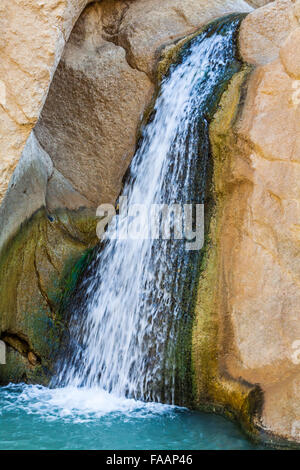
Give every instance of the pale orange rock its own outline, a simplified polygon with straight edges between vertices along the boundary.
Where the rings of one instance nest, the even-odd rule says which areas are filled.
[[[24,1],[16,0],[2,0],[0,8],[0,27],[1,31],[0,48],[0,58],[1,62],[0,75],[0,137],[1,141],[0,152],[0,200],[3,198],[11,175],[19,159],[27,139],[38,117],[44,103],[51,80],[73,26],[78,16],[88,0],[28,0]]]
[[[283,65],[287,73],[294,78],[300,79],[300,27],[297,28],[290,34],[280,50],[280,58]]]
[[[1,62],[0,75],[0,202],[3,198],[11,176],[31,131],[38,119],[46,99],[51,81],[73,27],[84,8],[92,0],[2,0],[0,7],[0,58]],[[111,39],[126,49],[127,59],[136,67],[151,74],[154,61],[159,48],[179,37],[183,36],[205,24],[213,18],[237,11],[251,11],[249,4],[242,0],[167,0],[163,2],[156,0],[136,0],[129,2],[122,0],[106,0],[98,3],[107,9],[110,4],[112,20],[107,21],[110,25],[105,32]],[[114,36],[114,30],[122,28],[122,35]]]
[[[300,4],[299,0],[279,0],[270,3],[254,11],[243,21],[240,32],[240,49],[244,60],[252,64],[261,65],[271,62],[277,58],[281,47],[291,31],[299,26],[299,12]]]
[[[296,3],[279,1],[253,13],[243,22],[241,39],[244,58],[260,64],[252,74],[247,89],[247,94],[241,117],[235,125],[235,131],[238,141],[231,164],[227,189],[229,195],[225,210],[221,241],[222,264],[225,268],[222,277],[221,285],[223,300],[221,309],[223,318],[229,314],[232,332],[232,349],[224,359],[227,371],[237,380],[243,379],[252,384],[259,384],[265,394],[260,426],[269,432],[290,440],[300,442],[300,362],[299,358],[300,346],[300,126],[300,80],[297,80],[299,59],[299,28],[295,22],[294,9]],[[254,30],[262,32],[263,24],[265,28],[265,34],[258,37],[257,45],[253,47]],[[271,24],[265,23],[267,18],[272,19]],[[276,24],[281,26],[275,31]]]

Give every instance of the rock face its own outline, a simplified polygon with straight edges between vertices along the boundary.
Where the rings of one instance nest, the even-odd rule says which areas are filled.
[[[1,146],[0,169],[1,173],[0,186],[1,200],[5,193],[11,175],[19,159],[27,139],[36,121],[44,103],[50,83],[67,39],[78,16],[87,2],[83,0],[70,0],[62,1],[56,0],[44,1],[26,0],[25,2],[4,0],[0,7],[0,24],[2,33],[0,47],[1,64],[0,79],[0,98]]]
[[[35,133],[40,143],[52,158],[55,167],[72,185],[84,197],[96,208],[100,202],[114,203],[121,189],[121,181],[135,150],[137,130],[146,106],[151,99],[155,87],[146,74],[131,67],[126,60],[126,53],[124,49],[110,41],[103,39],[104,35],[111,39],[106,30],[111,31],[115,28],[117,34],[117,24],[108,22],[116,19],[101,4],[87,7],[75,26],[55,75],[40,118],[35,128]]]
[[[216,215],[211,228],[211,252],[199,297],[198,318],[194,333],[195,363],[202,367],[205,359],[199,352],[199,345],[212,348],[214,354],[213,367],[218,367],[215,376],[224,389],[228,390],[228,380],[233,390],[227,402],[241,414],[243,404],[238,384],[247,383],[250,388],[246,396],[248,401],[251,385],[257,384],[263,392],[261,407],[254,420],[254,426],[274,440],[274,436],[300,442],[300,288],[300,234],[299,230],[300,210],[300,131],[299,20],[300,2],[281,0],[253,12],[243,22],[240,38],[243,57],[249,62],[257,66],[251,74],[246,87],[236,82],[235,89],[241,88],[245,101],[242,107],[237,107],[238,100],[234,92],[229,90],[222,103],[222,109],[211,126],[211,134],[215,159],[215,192],[217,203]],[[210,344],[213,324],[218,338],[218,346],[216,352]],[[219,389],[215,385],[209,392],[215,402],[220,404]],[[203,379],[198,377],[199,393],[203,395]],[[211,311],[209,329],[203,318]],[[201,292],[206,302],[206,309],[201,299]],[[210,376],[208,380],[210,384],[215,379]]]
[[[298,26],[298,22],[300,14],[298,2],[290,0],[280,0],[271,3],[263,8],[257,10],[250,14],[243,23],[240,33],[240,48],[243,59],[249,63],[257,65],[263,65],[276,60],[283,43],[291,31]]]
[[[258,381],[264,391],[264,404],[262,422],[264,428],[279,435],[300,441],[300,375],[298,354],[300,342],[300,234],[299,230],[300,210],[300,131],[299,127],[300,111],[300,76],[299,72],[300,2],[277,1],[261,10],[267,29],[276,14],[278,28],[273,26],[274,36],[267,39],[275,46],[270,51],[270,60],[254,72],[249,83],[248,94],[238,132],[242,138],[247,139],[249,147],[249,161],[245,176],[252,184],[251,192],[247,198],[247,210],[244,216],[244,236],[239,238],[237,257],[232,257],[231,269],[234,274],[233,285],[234,299],[231,307],[233,323],[236,334],[237,355],[232,361],[230,368],[235,376],[241,376],[253,383]],[[262,51],[256,46],[257,57],[263,58],[268,45],[261,43]],[[246,253],[251,260],[251,270],[246,271]],[[247,49],[241,36],[242,50],[247,57]],[[265,60],[258,60],[258,64],[264,64]],[[247,19],[243,27],[247,30]]]
[[[15,237],[7,244],[0,257],[0,282],[3,295],[0,296],[0,306],[1,312],[0,323],[1,339],[8,345],[6,365],[1,368],[0,384],[23,381],[46,384],[53,373],[53,362],[59,346],[64,329],[63,303],[73,285],[73,279],[79,271],[84,260],[82,254],[86,251],[88,246],[92,246],[96,243],[94,218],[85,210],[74,212],[67,212],[63,210],[52,212],[51,216],[42,208],[34,214],[30,220],[25,222]]]
[[[2,34],[0,46],[1,67],[0,76],[0,120],[1,124],[0,185],[0,200],[4,197],[9,181],[19,159],[27,139],[39,116],[45,102],[51,81],[73,27],[82,11],[91,0],[28,0],[20,2],[19,0],[3,0],[0,7],[0,23]],[[98,23],[100,30],[104,28],[107,38],[124,46],[130,65],[136,66],[148,71],[153,70],[154,59],[159,48],[166,43],[173,42],[176,38],[189,33],[216,17],[236,11],[250,11],[251,7],[244,0],[173,0],[161,2],[157,0],[102,0],[99,4],[104,15],[103,25]],[[111,48],[111,54],[115,53],[120,60],[119,71],[121,73],[124,52]],[[109,48],[106,43],[106,63],[108,67]]]
[[[300,131],[299,127],[300,111],[299,49],[300,27],[299,20],[300,2],[277,1],[261,10],[261,15],[265,23],[265,32],[273,27],[274,35],[270,35],[260,49],[257,43],[254,57],[261,66],[254,72],[249,83],[247,98],[238,130],[239,135],[248,142],[249,153],[246,168],[238,170],[235,178],[246,178],[251,186],[249,194],[244,196],[247,201],[247,209],[243,217],[243,236],[240,225],[238,240],[235,235],[231,241],[236,248],[234,255],[230,254],[231,261],[230,270],[233,274],[230,304],[233,327],[236,334],[236,354],[227,363],[233,376],[240,376],[253,383],[260,383],[264,393],[264,405],[262,417],[262,427],[279,435],[300,441],[300,374],[298,357],[300,332],[300,236],[299,228],[300,212]],[[241,36],[242,51],[248,58],[252,52],[250,44],[248,50]],[[242,27],[247,30],[247,20],[251,22],[250,15]],[[269,60],[265,60],[265,51],[269,50]],[[277,24],[273,22],[274,14],[277,19]]]
[[[300,394],[299,249],[300,192],[299,183],[300,141],[298,127],[300,108],[299,1],[226,0],[103,0],[86,7],[88,0],[5,0],[0,7],[1,32],[0,111],[1,130],[0,183],[0,286],[0,338],[8,344],[7,367],[2,369],[0,382],[25,380],[47,384],[64,325],[63,305],[86,258],[81,256],[95,245],[95,208],[102,202],[115,202],[125,172],[134,153],[140,122],[155,90],[157,61],[163,48],[196,30],[213,19],[234,12],[253,12],[242,22],[240,48],[244,60],[255,67],[251,74],[247,67],[233,79],[211,126],[211,138],[215,164],[214,184],[216,205],[199,292],[193,342],[198,404],[216,410],[227,410],[228,415],[237,417],[250,433],[259,430],[300,443]]]

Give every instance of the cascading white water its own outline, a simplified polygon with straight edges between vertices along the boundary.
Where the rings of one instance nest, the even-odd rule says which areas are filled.
[[[70,345],[69,352],[60,364],[60,369],[54,383],[60,385],[99,387],[120,396],[174,402],[176,371],[177,346],[180,341],[180,324],[187,324],[192,300],[183,303],[185,288],[192,290],[199,257],[196,253],[186,253],[182,241],[154,240],[149,238],[141,240],[106,240],[85,273],[84,280],[80,288],[84,298],[73,313],[70,323]],[[168,76],[163,80],[151,122],[144,129],[141,143],[131,164],[130,175],[124,186],[122,196],[127,196],[129,205],[141,203],[149,207],[153,204],[167,204],[204,203],[207,171],[209,158],[208,116],[220,97],[222,83],[229,79],[239,66],[235,58],[236,49],[234,37],[242,17],[235,15],[213,24],[186,45],[181,53],[178,64],[171,67]],[[185,280],[190,274],[191,278],[187,285]],[[191,275],[191,266],[196,267]],[[109,225],[108,233],[113,230]]]

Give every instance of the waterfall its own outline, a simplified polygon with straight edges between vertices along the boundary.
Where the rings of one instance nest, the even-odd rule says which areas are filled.
[[[72,311],[69,328],[70,339],[53,384],[61,386],[98,387],[116,395],[171,403],[181,401],[176,393],[185,380],[184,369],[190,358],[190,333],[195,293],[201,259],[201,251],[186,251],[185,240],[144,239],[111,239],[116,224],[114,218],[107,230],[105,239],[101,242],[84,274],[70,307]],[[130,167],[121,196],[127,198],[128,208],[134,204],[142,204],[148,208],[158,204],[205,204],[209,190],[210,154],[208,128],[210,119],[215,111],[224,87],[233,74],[239,70],[240,64],[237,58],[236,35],[242,16],[232,15],[211,24],[200,34],[188,41],[181,50],[177,63],[171,66],[167,76],[163,79],[150,122],[144,127],[139,145]]]

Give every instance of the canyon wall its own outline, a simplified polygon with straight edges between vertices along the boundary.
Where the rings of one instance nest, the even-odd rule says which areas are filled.
[[[243,196],[247,207],[237,233],[237,226],[225,243],[232,243],[236,250],[234,254],[227,252],[224,258],[231,273],[231,291],[227,307],[231,312],[232,326],[236,336],[235,343],[236,352],[227,361],[228,368],[234,377],[240,376],[252,383],[259,383],[264,392],[264,403],[262,415],[262,427],[279,435],[300,441],[300,372],[299,368],[300,310],[300,151],[300,55],[299,51],[300,37],[300,2],[290,2],[282,0],[254,13],[245,20],[241,30],[241,51],[244,59],[258,66],[249,81],[246,100],[240,121],[237,125],[237,133],[247,146],[247,162],[244,168],[236,168],[234,179],[245,178],[251,186],[249,193]]]
[[[259,383],[264,393],[264,403],[261,421],[263,428],[279,435],[300,441],[300,372],[299,368],[300,310],[300,167],[300,56],[299,52],[300,36],[300,1],[291,2],[282,0],[251,14],[245,21],[241,29],[241,53],[246,61],[258,66],[249,81],[246,100],[241,118],[237,126],[237,134],[247,145],[247,164],[244,158],[242,169],[238,163],[233,171],[233,180],[244,179],[248,181],[249,193],[243,195],[247,207],[238,227],[235,222],[231,235],[225,234],[224,243],[235,248],[234,252],[228,252],[223,257],[230,275],[231,290],[227,306],[231,313],[232,326],[235,333],[235,352],[227,361],[228,370],[235,377],[241,377],[252,383]]]
[[[299,43],[300,35],[300,1],[281,0],[272,3],[248,15],[242,24],[240,34],[240,48],[243,59],[253,67],[244,71],[243,76],[237,77],[221,103],[223,110],[219,112],[211,126],[211,135],[215,160],[214,184],[217,207],[211,231],[211,252],[198,301],[198,318],[194,333],[194,357],[199,373],[198,380],[200,401],[205,387],[200,367],[208,367],[199,348],[213,350],[210,374],[206,382],[210,384],[209,395],[215,403],[221,404],[230,389],[228,402],[241,416],[251,394],[257,395],[252,425],[272,442],[278,442],[278,437],[300,442],[300,372],[299,368],[300,334],[300,236],[299,228],[300,212],[300,145],[300,67]],[[209,326],[204,321],[208,311],[211,315]],[[214,336],[209,329],[214,327]]]
[[[0,7],[0,19],[1,33],[0,54],[2,66],[0,72],[0,111],[1,133],[0,166],[0,198],[3,199],[8,183],[31,131],[38,119],[46,99],[52,79],[74,25],[84,8],[91,0],[3,0]],[[164,0],[104,0],[99,3],[99,15],[103,17],[98,24],[103,32],[103,38],[125,48],[127,58],[130,66],[151,75],[157,54],[161,47],[193,31],[214,18],[236,11],[250,11],[251,7],[244,0]],[[116,52],[116,57],[122,53],[111,47],[111,53]]]

